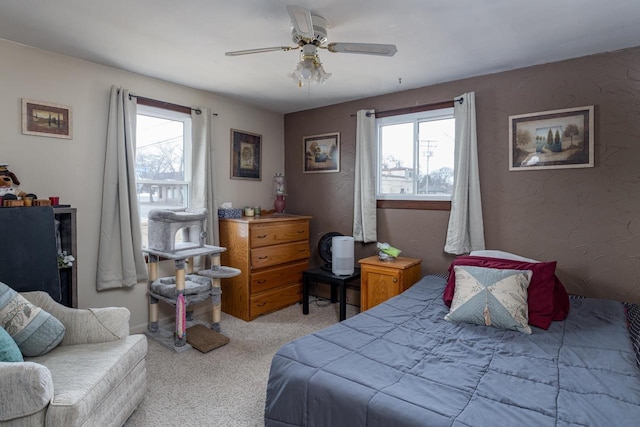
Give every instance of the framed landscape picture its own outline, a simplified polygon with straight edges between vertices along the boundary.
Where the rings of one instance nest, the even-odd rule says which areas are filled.
[[[72,139],[72,108],[67,106],[26,99],[22,99],[22,133],[28,135],[33,135],[58,138]]]
[[[305,137],[303,139],[303,173],[327,173],[340,171],[340,133],[329,133],[325,134]]]
[[[509,117],[509,171],[515,171],[546,169],[583,168],[594,166],[594,106],[580,107],[519,115]]]
[[[235,129],[231,129],[231,179],[261,180],[261,135],[247,132]]]

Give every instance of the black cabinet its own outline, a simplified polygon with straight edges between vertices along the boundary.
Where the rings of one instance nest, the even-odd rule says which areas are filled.
[[[57,230],[59,234],[61,250],[74,257],[75,259],[70,267],[59,267],[61,291],[62,291],[62,299],[61,303],[67,306],[76,308],[78,304],[77,297],[77,268],[78,256],[77,245],[76,222],[76,208],[64,207],[53,207],[55,218],[58,222],[58,226]]]

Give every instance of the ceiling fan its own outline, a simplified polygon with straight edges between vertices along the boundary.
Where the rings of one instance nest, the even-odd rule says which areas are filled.
[[[234,51],[226,52],[225,56],[235,56],[276,51],[288,51],[300,48],[301,59],[293,73],[289,74],[300,87],[310,83],[323,84],[332,74],[326,73],[323,68],[318,56],[318,49],[324,49],[333,53],[350,53],[383,56],[393,56],[397,51],[396,46],[391,44],[358,43],[340,42],[334,42],[326,44],[328,23],[326,19],[302,7],[289,5],[287,9],[291,19],[293,27],[291,32],[292,40],[297,46],[280,46]]]

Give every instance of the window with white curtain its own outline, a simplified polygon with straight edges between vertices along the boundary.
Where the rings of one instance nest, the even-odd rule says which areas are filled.
[[[420,200],[447,201],[451,200],[454,172],[455,121],[452,107],[428,111],[384,117],[376,119],[378,143],[376,197],[380,200]]]
[[[137,190],[140,209],[140,218],[142,229],[143,247],[148,245],[147,236],[148,212],[153,209],[169,209],[189,207],[189,188],[191,181],[191,116],[184,113],[138,104],[137,109],[136,140],[136,159],[135,163]]]

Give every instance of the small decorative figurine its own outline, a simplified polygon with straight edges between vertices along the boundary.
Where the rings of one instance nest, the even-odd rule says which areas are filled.
[[[19,189],[20,182],[14,173],[8,170],[8,164],[0,163],[0,196],[4,196],[9,194],[13,195],[17,197],[22,197],[28,194]]]

